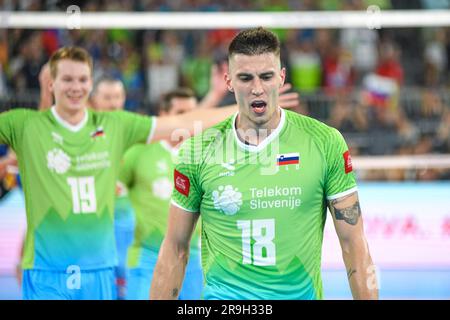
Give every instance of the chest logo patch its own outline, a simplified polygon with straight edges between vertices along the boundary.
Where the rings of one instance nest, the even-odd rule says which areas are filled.
[[[48,168],[52,171],[54,171],[59,174],[64,174],[69,169],[71,164],[71,160],[69,156],[62,150],[57,148],[50,150],[47,155],[47,164]]]
[[[166,177],[161,177],[153,182],[152,187],[153,195],[158,198],[163,200],[167,200],[170,199],[172,193],[172,189],[173,187],[171,181]]]
[[[212,191],[212,198],[215,208],[226,215],[232,215],[236,214],[239,210],[242,204],[242,193],[238,191],[238,187],[237,189],[230,185],[224,186],[219,186],[218,190]]]

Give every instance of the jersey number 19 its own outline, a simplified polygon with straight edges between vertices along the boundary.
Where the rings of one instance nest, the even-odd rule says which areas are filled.
[[[75,178],[70,176],[67,181],[71,189],[73,204],[73,212],[76,214],[84,214],[95,213],[97,210],[97,206],[95,190],[95,182],[94,177],[79,177]]]

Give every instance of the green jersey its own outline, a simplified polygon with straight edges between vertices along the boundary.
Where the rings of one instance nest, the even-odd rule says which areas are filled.
[[[281,110],[281,119],[277,128],[258,146],[247,145],[239,140],[235,127],[236,116],[228,119],[199,135],[188,140],[181,148],[175,171],[175,186],[172,198],[173,203],[187,211],[200,212],[202,224],[202,264],[206,282],[204,292],[204,299],[321,299],[323,295],[322,283],[320,274],[322,241],[328,200],[338,198],[356,191],[356,183],[347,146],[342,136],[337,130],[311,118],[288,111]]]
[[[174,166],[173,162],[176,151],[166,141],[162,141],[148,145],[138,145],[134,146],[127,151],[124,157],[124,163],[118,178],[128,187],[129,197],[136,213],[136,224],[134,241],[128,252],[128,267],[137,267],[141,258],[143,248],[158,253],[160,247],[167,229],[167,223],[170,204],[170,200],[173,187],[173,172]],[[199,233],[197,230],[194,234],[191,247],[191,255],[199,254]]]
[[[114,266],[117,262],[114,237],[113,218],[116,180],[121,159],[125,150],[134,143],[145,142],[150,139],[155,119],[124,112],[101,113],[89,110],[80,124],[76,126],[71,125],[59,117],[53,108],[42,112],[32,110],[18,109],[0,114],[0,143],[9,144],[17,153],[25,197],[27,220],[27,233],[22,264],[24,269],[36,269],[66,271],[69,266],[76,266],[83,270],[97,269]]]

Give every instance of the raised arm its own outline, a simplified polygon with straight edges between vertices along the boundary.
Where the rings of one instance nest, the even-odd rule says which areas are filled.
[[[204,130],[224,120],[228,117],[237,112],[237,106],[233,105],[233,106],[211,109],[198,109],[178,115],[170,116],[158,117],[153,137],[150,142],[166,139],[176,138],[176,140],[181,137],[186,138],[193,134],[199,134]]]
[[[176,141],[180,137],[186,138],[193,134],[198,134],[202,131],[218,123],[238,111],[238,106],[234,105],[218,108],[212,108],[214,103],[211,99],[207,104],[208,105],[180,115],[159,117],[156,123],[156,126],[152,140],[149,142],[152,142],[164,139],[170,139],[173,137]],[[279,90],[280,95],[279,98],[280,107],[289,109],[297,107],[299,104],[299,95],[295,92],[287,92],[291,87],[291,85],[287,83],[282,86]]]
[[[220,64],[216,64],[212,65],[210,75],[210,88],[206,96],[202,99],[198,105],[198,108],[204,109],[217,107],[222,100],[228,92],[228,88],[224,79],[224,75],[227,71],[228,67],[226,61]]]
[[[328,202],[329,207],[342,250],[343,257],[352,294],[354,299],[378,299],[378,287],[375,268],[371,258],[368,245],[365,237],[361,215],[361,211],[357,191],[351,194]]]
[[[51,76],[49,64],[47,62],[42,68],[39,74],[40,93],[39,110],[44,110],[50,108],[53,104],[53,95],[50,89]]]
[[[197,222],[199,214],[186,211],[171,204],[168,221],[168,229],[160,249],[151,285],[150,296],[150,300],[162,300],[177,299],[181,289],[185,273],[186,265],[189,258],[189,250],[191,237]]]

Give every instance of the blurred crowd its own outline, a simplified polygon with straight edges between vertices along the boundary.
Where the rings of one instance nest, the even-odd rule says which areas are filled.
[[[297,111],[317,118],[337,128],[345,135],[354,155],[400,155],[450,153],[450,28],[417,28],[373,29],[332,29],[275,30],[282,42],[282,60],[288,71],[288,80],[301,95],[301,106]],[[0,110],[18,106],[35,108],[38,102],[39,82],[38,75],[42,66],[56,49],[62,46],[76,45],[86,48],[94,58],[94,77],[111,76],[122,80],[127,90],[126,110],[153,113],[162,94],[179,86],[191,87],[200,99],[209,90],[211,65],[225,63],[228,43],[239,30],[125,30],[121,29],[99,30],[37,30],[1,29],[0,34]],[[234,0],[222,1],[196,0],[86,1],[77,1],[82,12],[110,11],[255,11],[326,10],[366,10],[368,5],[377,4],[381,10],[398,9],[450,9],[450,0],[431,1],[427,0],[402,1],[398,0],[320,0],[262,0],[248,1]],[[3,10],[64,11],[73,1],[12,0],[0,2]],[[405,172],[386,177],[382,173],[366,178],[406,179]],[[432,179],[448,178],[447,173],[438,172],[424,177]],[[234,97],[230,95],[223,100],[223,105],[233,102]]]

